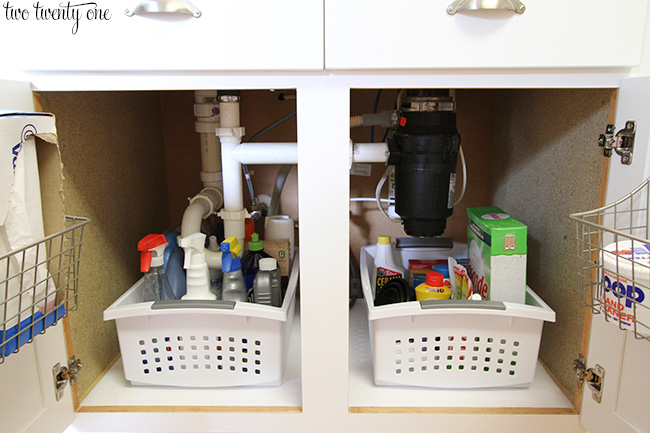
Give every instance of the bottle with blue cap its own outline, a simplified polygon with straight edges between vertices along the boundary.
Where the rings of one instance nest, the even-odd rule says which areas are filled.
[[[248,302],[247,292],[241,267],[240,258],[236,254],[231,251],[231,244],[227,240],[221,243],[223,280],[222,287],[222,299],[227,301],[244,302]]]

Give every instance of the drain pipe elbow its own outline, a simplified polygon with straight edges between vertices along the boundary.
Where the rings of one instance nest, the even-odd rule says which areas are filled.
[[[220,208],[223,203],[223,199],[220,191],[215,188],[204,188],[201,192],[194,197],[190,199],[190,204],[186,209],[183,216],[181,230],[181,237],[184,238],[200,231],[201,221],[214,213]]]

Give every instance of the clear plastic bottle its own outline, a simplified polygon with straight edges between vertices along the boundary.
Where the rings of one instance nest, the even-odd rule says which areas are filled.
[[[172,300],[176,299],[166,275],[164,267],[164,252],[168,244],[164,235],[160,234],[150,234],[141,239],[138,244],[138,249],[141,253],[141,270],[144,274],[143,302],[165,300]]]
[[[273,258],[262,258],[259,262],[259,270],[254,278],[253,285],[253,302],[270,306],[280,307],[282,303],[280,270],[277,266],[277,261]]]
[[[373,293],[374,295],[379,287],[380,288],[387,283],[390,279],[397,278],[404,278],[406,272],[404,268],[395,260],[393,246],[390,236],[378,236],[378,241],[376,247],[376,251],[374,261],[374,268],[372,285]]]
[[[253,281],[259,269],[260,260],[266,258],[270,258],[270,255],[263,251],[263,241],[259,239],[259,234],[253,233],[251,236],[251,241],[248,242],[248,251],[243,256],[241,260],[242,271],[247,291],[250,291],[253,287]]]

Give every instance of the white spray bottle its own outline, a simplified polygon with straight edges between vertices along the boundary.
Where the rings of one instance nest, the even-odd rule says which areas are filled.
[[[205,300],[217,300],[216,295],[210,291],[209,269],[205,257],[205,241],[206,235],[202,233],[194,233],[183,238],[179,238],[179,245],[185,249],[185,255],[184,268],[186,269],[187,281],[187,293],[180,299],[185,300],[194,300],[198,299]]]

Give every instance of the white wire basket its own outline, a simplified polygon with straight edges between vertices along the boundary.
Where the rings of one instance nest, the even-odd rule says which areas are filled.
[[[594,313],[602,316],[604,320],[621,329],[632,332],[637,339],[650,340],[650,214],[648,210],[650,202],[650,179],[646,179],[643,183],[626,196],[615,202],[601,208],[585,212],[572,214],[568,217],[576,222],[577,253],[579,266],[579,281],[582,303]]]
[[[544,321],[555,322],[555,312],[528,287],[526,295],[526,304],[504,302],[463,300],[406,302],[375,307],[371,286],[375,245],[361,248],[360,262],[362,286],[368,314],[375,383],[379,385],[442,388],[480,388],[525,386],[534,380],[541,336]],[[397,256],[406,270],[410,259],[445,259],[466,254],[466,246],[462,245],[452,249],[398,249]]]
[[[295,300],[299,274],[299,256],[295,249],[288,286],[281,307],[276,307],[245,302],[223,301],[170,301],[142,302],[143,278],[139,281],[104,311],[104,320],[115,320],[125,376],[133,385],[147,385],[188,387],[281,386],[295,312]]]
[[[19,351],[24,344],[31,343],[38,334],[45,333],[47,328],[55,324],[69,312],[77,309],[78,285],[78,278],[84,227],[90,220],[82,217],[66,216],[66,229],[18,249],[9,252],[0,256],[0,364],[9,355]]]

